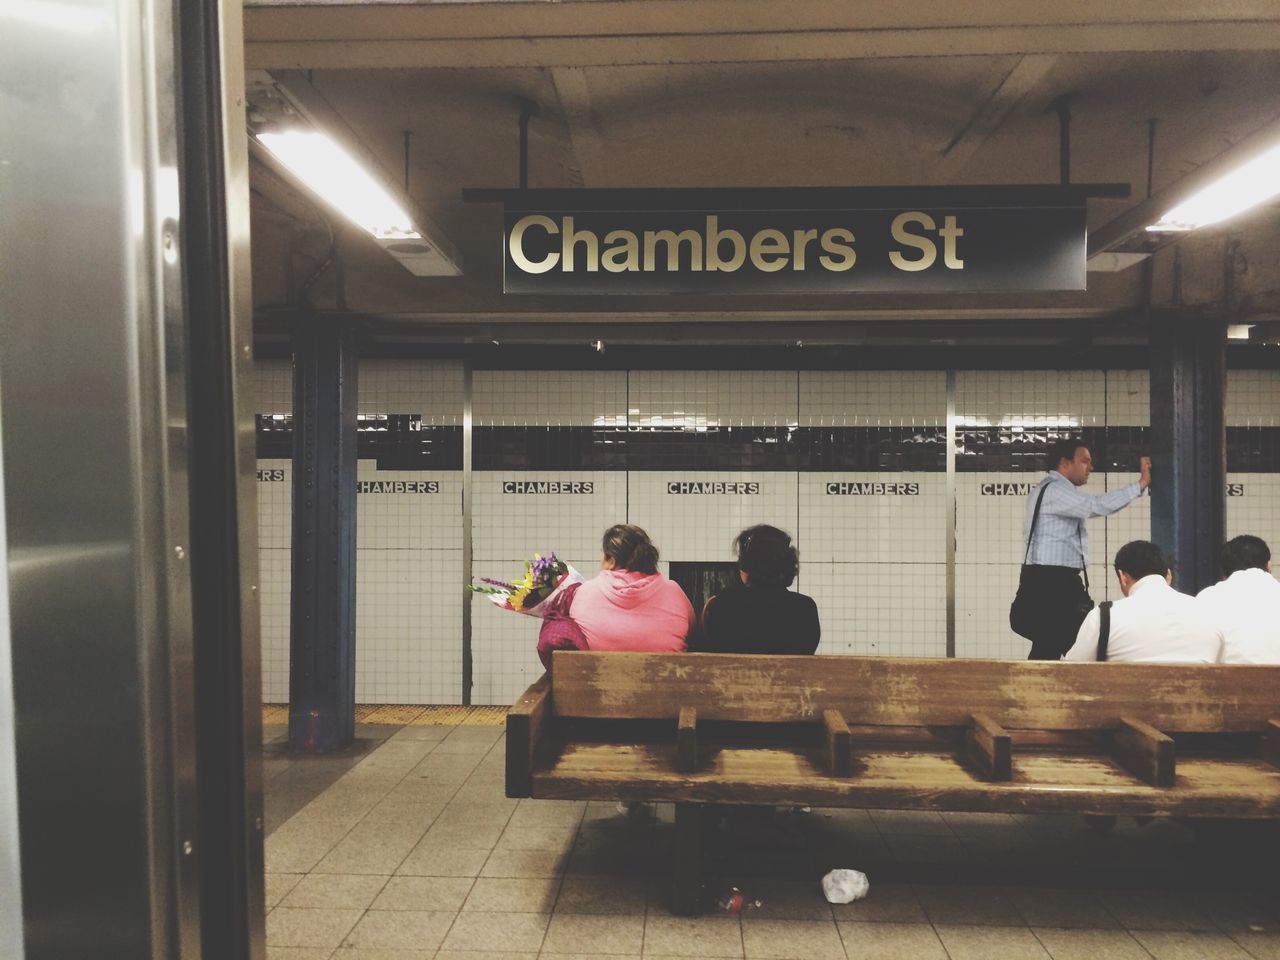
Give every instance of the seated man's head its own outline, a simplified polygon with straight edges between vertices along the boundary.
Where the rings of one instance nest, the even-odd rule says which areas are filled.
[[[647,574],[656,574],[659,551],[644,530],[638,526],[630,524],[619,524],[608,528],[602,539],[602,551],[601,570],[619,569]]]
[[[1060,473],[1076,486],[1084,486],[1093,470],[1093,463],[1088,446],[1079,438],[1065,438],[1055,442],[1050,450],[1048,470]]]
[[[771,525],[757,525],[742,531],[734,541],[740,577],[743,582],[757,586],[773,586],[788,587],[793,583],[798,567],[798,552],[791,542],[791,537],[784,531]]]
[[[1121,547],[1115,557],[1114,566],[1122,593],[1127,597],[1135,583],[1147,576],[1158,575],[1164,578],[1167,583],[1171,583],[1172,577],[1167,560],[1159,547],[1151,542],[1139,540],[1130,542]]]
[[[1268,545],[1261,538],[1250,535],[1240,535],[1230,540],[1224,545],[1221,555],[1221,562],[1224,578],[1229,577],[1235,572],[1254,568],[1271,572],[1271,555]]]

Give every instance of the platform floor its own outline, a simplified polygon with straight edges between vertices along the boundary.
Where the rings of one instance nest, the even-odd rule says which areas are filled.
[[[713,911],[698,919],[673,918],[666,906],[673,810],[662,804],[623,816],[613,804],[505,799],[502,729],[490,713],[457,712],[436,724],[431,713],[358,726],[357,743],[337,757],[288,756],[282,723],[265,725],[267,960],[506,960],[561,957],[630,958],[680,957],[803,960],[1280,960],[1280,841],[1274,825],[1121,821],[1106,835],[1076,817],[938,814],[851,810],[749,811],[711,834],[712,894],[738,886],[748,901],[762,901],[739,917]],[[860,868],[871,877],[867,899],[840,907],[826,903],[818,880],[832,867]]]

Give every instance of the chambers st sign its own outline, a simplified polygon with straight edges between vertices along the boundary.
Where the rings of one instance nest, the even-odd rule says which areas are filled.
[[[1124,196],[1129,192],[1125,185],[876,188],[537,190],[468,190],[466,200],[503,202],[504,291],[508,293],[602,294],[739,294],[881,292],[984,292],[1086,289],[1086,199],[1090,196]]]

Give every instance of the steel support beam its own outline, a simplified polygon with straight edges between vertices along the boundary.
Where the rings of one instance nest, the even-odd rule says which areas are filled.
[[[294,330],[294,422],[292,570],[289,741],[290,750],[319,753],[328,752],[354,739],[355,673],[356,519],[356,428],[358,364],[354,330],[337,318],[300,317]]]
[[[180,245],[186,280],[185,334],[189,349],[187,400],[191,511],[190,532],[191,593],[199,829],[194,848],[198,850],[200,942],[203,956],[261,960],[265,956],[264,857],[261,757],[261,713],[256,486],[252,406],[244,402],[243,387],[250,371],[252,297],[248,269],[249,198],[239,9],[207,1],[178,4],[180,69],[183,226]]]
[[[1218,580],[1218,557],[1225,533],[1225,320],[1187,311],[1155,312],[1152,317],[1150,394],[1153,471],[1151,515],[1152,539],[1167,552],[1174,574],[1174,587],[1192,594]]]

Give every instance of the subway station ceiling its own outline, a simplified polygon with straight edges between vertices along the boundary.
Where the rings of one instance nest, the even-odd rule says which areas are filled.
[[[345,227],[267,165],[251,162],[255,304],[264,332],[301,302],[362,313],[393,335],[478,338],[571,328],[674,329],[712,331],[725,322],[764,341],[794,339],[795,323],[851,339],[899,320],[998,325],[1043,321],[1046,332],[1079,320],[1103,338],[1142,338],[1144,268],[1090,273],[1087,292],[1041,294],[559,297],[502,295],[500,208],[462,202],[463,188],[517,186],[520,102],[537,105],[529,126],[530,187],[809,186],[1057,183],[1060,175],[1058,97],[1068,97],[1073,182],[1125,182],[1133,187],[1129,200],[1090,200],[1088,221],[1094,232],[1146,196],[1148,177],[1157,192],[1280,118],[1280,3],[1073,3],[1056,10],[1025,0],[970,4],[778,3],[768,0],[594,0],[337,5],[249,0],[245,23],[250,108],[269,84],[301,85],[324,101],[461,253],[464,275],[457,278],[416,278],[357,230]],[[1264,325],[1280,318],[1280,209],[1277,205],[1183,241],[1153,257],[1150,301],[1226,310]]]

